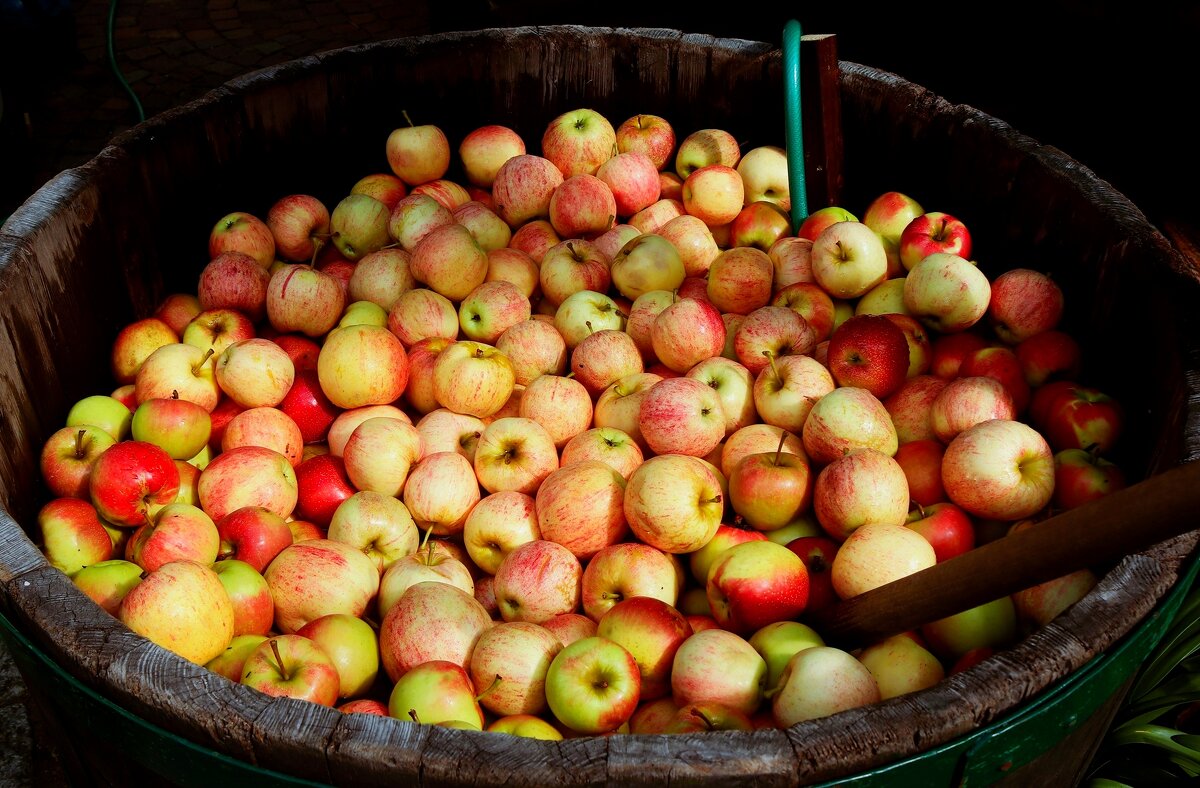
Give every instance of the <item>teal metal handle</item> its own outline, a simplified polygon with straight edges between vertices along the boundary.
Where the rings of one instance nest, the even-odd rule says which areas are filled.
[[[786,154],[787,156],[793,230],[797,229],[808,215],[803,135],[800,71],[800,48],[802,31],[800,23],[793,19],[786,23],[783,34],[783,73],[785,93]]]

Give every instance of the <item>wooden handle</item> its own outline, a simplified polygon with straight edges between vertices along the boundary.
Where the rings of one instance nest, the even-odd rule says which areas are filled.
[[[954,558],[834,605],[814,626],[831,645],[847,648],[865,645],[1082,569],[1109,563],[1180,534],[1200,528],[1200,462],[1191,462],[1151,477],[1139,483],[976,548]]]

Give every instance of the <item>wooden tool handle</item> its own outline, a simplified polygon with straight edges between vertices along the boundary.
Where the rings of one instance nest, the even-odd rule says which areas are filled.
[[[1174,536],[1200,528],[1200,462],[1191,462],[1151,477],[1139,483],[986,544],[934,566],[838,603],[815,625],[829,644],[849,648],[865,645],[1076,571],[1112,562]]]

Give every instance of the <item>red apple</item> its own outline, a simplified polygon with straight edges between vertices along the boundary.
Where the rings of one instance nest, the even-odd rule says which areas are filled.
[[[934,549],[937,562],[941,562],[971,550],[975,545],[975,536],[974,525],[970,517],[960,507],[948,502],[941,502],[927,506],[917,505],[909,514],[906,525],[924,536]]]

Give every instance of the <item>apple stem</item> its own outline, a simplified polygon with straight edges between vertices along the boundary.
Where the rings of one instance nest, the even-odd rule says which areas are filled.
[[[430,541],[430,538],[432,534],[433,524],[430,524],[426,531],[418,550],[423,550]],[[432,546],[430,543],[429,548],[429,552],[432,556]]]
[[[762,350],[763,355],[767,357],[773,374],[777,380],[782,384],[782,379],[777,369],[775,361],[775,353],[770,350]]]
[[[708,503],[720,503],[724,500],[721,494],[717,494],[716,496],[704,502]]]
[[[408,709],[408,715],[414,723],[420,724],[420,721],[416,709]]]
[[[617,311],[616,309],[616,314],[624,320],[628,320],[629,319],[629,315],[623,312],[622,312],[618,309]]]
[[[594,333],[594,329],[592,325],[591,321],[585,321],[585,325],[587,328],[589,332],[589,334]]]
[[[776,686],[770,689],[765,691],[763,695],[764,700],[768,700],[774,697],[782,689],[783,685],[783,681],[780,681]]]
[[[192,373],[194,376],[198,376],[202,368],[215,352],[214,348],[210,347],[205,353],[201,360],[197,364],[192,367]]]
[[[706,715],[702,709],[697,708],[693,710],[697,716],[701,718],[707,727],[711,729],[715,728],[715,726],[711,719]]]
[[[76,431],[75,440],[75,455],[76,459],[82,459],[86,454],[86,429],[80,429]]]
[[[503,680],[501,675],[497,674],[491,684],[485,690],[475,697],[475,701],[478,702],[489,693],[493,691],[501,684]]]
[[[272,651],[276,660],[278,669],[284,681],[291,680],[285,667],[281,655],[279,651],[276,639],[272,638],[269,642]]]
[[[1098,442],[1094,442],[1083,448],[1089,455],[1093,463],[1099,458],[1100,450],[1100,445]]]
[[[916,501],[911,501],[916,508],[920,517],[923,519],[926,515],[924,508],[920,503]]]
[[[179,398],[179,394],[177,389],[173,389],[170,398],[173,400],[178,400]]]
[[[413,127],[414,125],[411,119],[406,110],[402,110],[402,115],[406,123],[408,123],[409,127]]]
[[[781,460],[782,450],[788,434],[787,430],[781,430],[781,434],[774,460],[774,465],[779,466]]]

